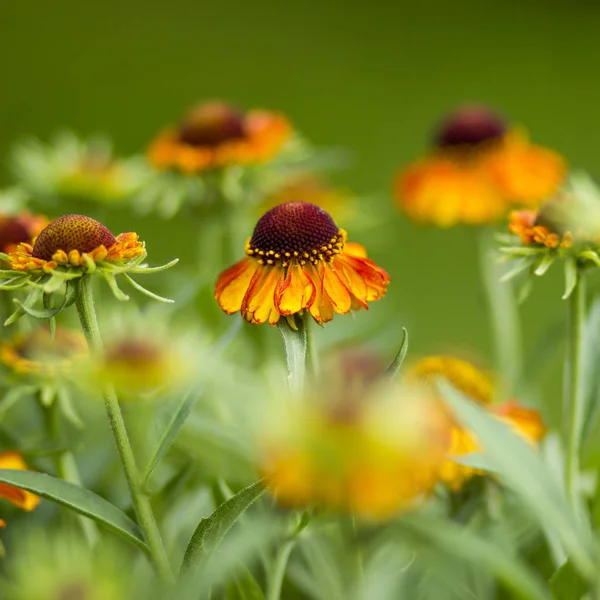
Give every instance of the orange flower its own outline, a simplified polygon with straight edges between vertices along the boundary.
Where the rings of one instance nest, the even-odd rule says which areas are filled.
[[[69,214],[56,219],[43,229],[32,245],[25,243],[19,244],[16,250],[8,255],[9,267],[16,271],[39,271],[50,273],[59,266],[80,267],[84,269],[93,269],[98,262],[118,263],[140,256],[145,252],[142,244],[135,233],[124,233],[116,237],[102,224],[89,217],[75,214]]]
[[[458,224],[479,225],[496,222],[504,217],[513,205],[536,206],[556,190],[563,180],[566,173],[565,159],[553,151],[530,143],[521,131],[508,129],[502,119],[484,107],[466,105],[450,115],[441,125],[436,135],[435,146],[425,157],[410,165],[399,173],[396,182],[398,203],[407,216],[417,223],[448,227]]]
[[[35,509],[40,502],[40,498],[32,493],[4,483],[0,483],[0,498],[4,498],[19,508],[26,511],[31,511]],[[27,466],[22,456],[17,451],[7,451],[0,454],[0,469],[27,470]]]
[[[285,117],[279,114],[256,110],[243,113],[223,101],[209,101],[199,105],[189,112],[178,127],[169,129],[160,134],[151,144],[147,154],[150,162],[156,169],[175,169],[189,176],[206,170],[222,168],[231,165],[245,165],[265,162],[274,157],[286,141],[290,138],[292,130],[291,125]]]
[[[417,379],[429,387],[433,386],[436,379],[441,377],[446,379],[455,387],[472,400],[485,407],[489,413],[509,426],[531,444],[535,445],[544,437],[546,430],[539,412],[522,406],[513,400],[499,405],[490,405],[494,390],[492,380],[469,363],[458,358],[437,356],[423,359],[413,367],[409,375],[409,379]],[[446,408],[451,435],[447,459],[442,466],[439,479],[456,492],[470,479],[481,472],[470,467],[459,464],[454,459],[472,453],[481,452],[482,448],[474,433],[457,422],[450,410]]]
[[[282,411],[281,419],[275,419],[268,434],[264,435],[260,460],[261,470],[269,479],[268,487],[280,505],[295,508],[315,506],[323,509],[351,513],[370,519],[385,519],[416,504],[427,496],[435,486],[448,444],[446,421],[440,418],[439,408],[428,394],[414,398],[412,389],[402,390],[389,381],[363,389],[362,398],[354,397],[349,408],[340,398],[339,390],[320,389],[301,403],[269,411],[267,421],[271,422],[278,411]]]
[[[75,358],[85,354],[87,350],[87,346],[84,336],[78,332],[71,331],[63,327],[58,327],[52,339],[49,329],[45,327],[41,327],[25,335],[19,333],[10,341],[3,342],[0,348],[0,360],[17,374],[32,374],[51,375],[68,370]]]
[[[26,211],[20,213],[11,215],[5,214],[0,214],[0,252],[9,253],[16,250],[18,244],[23,243],[30,243],[41,231],[48,223],[48,219],[40,215],[33,215]]]
[[[300,314],[306,309],[319,324],[331,321],[334,312],[341,314],[361,308],[368,309],[368,303],[383,297],[390,279],[387,273],[368,258],[364,247],[346,241],[346,232],[338,227],[327,213],[315,205],[299,202],[288,202],[270,210],[258,221],[253,234],[246,244],[246,257],[222,273],[216,283],[215,297],[220,307],[228,314],[240,311],[244,319],[251,323],[276,325],[281,316],[287,317],[290,325],[294,327],[293,315]]]

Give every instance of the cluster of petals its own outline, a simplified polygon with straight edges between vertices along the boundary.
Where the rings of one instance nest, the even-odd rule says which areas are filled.
[[[573,235],[568,231],[561,234],[550,230],[547,226],[537,223],[538,212],[534,210],[523,210],[519,211],[512,211],[509,217],[509,223],[508,227],[509,231],[520,238],[522,244],[526,245],[539,244],[551,249],[572,247],[574,243]]]

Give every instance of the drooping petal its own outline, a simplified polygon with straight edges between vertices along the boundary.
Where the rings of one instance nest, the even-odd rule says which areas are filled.
[[[367,288],[366,300],[369,302],[379,299],[385,294],[388,283],[389,284],[390,278],[386,271],[377,266],[374,262],[367,258],[361,258],[342,253],[335,258],[334,265],[340,261],[344,262],[362,278]]]
[[[286,277],[279,284],[275,292],[275,305],[281,315],[290,315],[298,313],[303,309],[312,305],[316,295],[315,287],[312,282],[307,276],[300,265],[296,264],[291,264],[288,268]]]
[[[250,258],[244,258],[223,272],[219,277],[216,284],[215,297],[220,307],[228,314],[232,314],[240,310],[245,295],[248,289],[250,283],[259,265],[256,261]]]
[[[335,311],[339,314],[345,314],[351,309],[351,295],[346,286],[336,271],[330,263],[324,263],[322,271],[324,290],[332,304]]]
[[[323,280],[321,272],[323,268],[321,264],[319,270],[311,264],[304,267],[306,274],[311,281],[315,289],[315,300],[309,308],[310,315],[320,324],[330,321],[333,317],[333,308],[329,299],[323,288]]]
[[[241,307],[242,316],[250,323],[262,324],[268,321],[272,310],[275,308],[274,301],[275,290],[282,275],[282,269],[279,267],[261,266],[254,275],[251,281]]]
[[[336,269],[340,274],[353,297],[354,307],[368,309],[367,299],[368,295],[368,289],[364,279],[345,261],[339,259],[335,261]]]

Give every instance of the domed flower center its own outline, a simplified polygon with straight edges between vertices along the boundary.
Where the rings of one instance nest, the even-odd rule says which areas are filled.
[[[33,257],[49,261],[59,249],[67,253],[75,249],[81,253],[87,253],[102,245],[108,248],[116,243],[116,238],[105,226],[93,219],[84,215],[70,214],[56,219],[41,231],[35,242],[32,253]]]
[[[244,119],[242,113],[227,103],[215,101],[202,104],[192,110],[185,118],[180,127],[179,139],[183,143],[194,146],[216,146],[226,141],[244,137]]]
[[[161,349],[146,341],[132,339],[121,342],[107,351],[106,356],[106,363],[109,365],[116,365],[125,366],[131,369],[142,369],[159,365],[163,357]]]
[[[478,106],[467,106],[456,111],[446,118],[441,124],[435,136],[435,144],[439,147],[470,146],[475,146],[482,143],[501,139],[506,132],[506,125],[500,117],[486,108]]]
[[[329,214],[318,206],[302,202],[289,202],[277,206],[265,213],[258,222],[246,251],[249,255],[258,257],[261,263],[273,264],[281,261],[286,267],[290,259],[297,259],[302,265],[308,260],[315,263],[321,260],[330,260],[341,251],[344,241],[342,234]]]
[[[30,241],[30,236],[26,226],[16,218],[12,217],[0,217],[0,251],[5,251],[9,246]]]

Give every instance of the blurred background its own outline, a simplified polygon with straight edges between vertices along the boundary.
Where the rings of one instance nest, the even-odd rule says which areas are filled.
[[[6,159],[10,145],[26,134],[46,139],[63,126],[84,134],[105,131],[114,138],[118,153],[142,151],[153,136],[201,98],[226,98],[242,106],[282,110],[315,145],[350,148],[354,158],[350,169],[335,174],[336,183],[371,198],[370,210],[379,224],[374,228],[349,235],[367,245],[373,258],[393,275],[388,298],[356,317],[359,326],[378,331],[373,342],[389,353],[399,344],[401,324],[409,327],[412,353],[420,354],[449,350],[490,358],[491,344],[483,292],[477,270],[476,232],[466,229],[439,230],[414,227],[393,209],[391,187],[395,171],[426,149],[434,125],[441,116],[462,101],[480,101],[496,107],[514,122],[527,126],[534,141],[562,151],[573,165],[600,174],[598,154],[600,89],[595,77],[600,51],[598,33],[600,6],[591,1],[565,2],[535,0],[489,3],[472,0],[448,3],[441,0],[408,3],[377,0],[368,3],[308,0],[300,3],[230,1],[226,2],[107,0],[101,3],[31,0],[26,3],[3,3],[0,20],[0,54],[3,66],[0,99],[0,155]],[[562,317],[560,268],[540,280],[522,309],[527,343],[531,346],[548,327]],[[118,224],[118,214],[108,226],[115,230],[135,230],[146,240],[154,263],[174,256],[179,252],[176,231],[150,219]],[[324,335],[333,339],[353,322],[337,318]],[[0,184],[8,184],[4,167]]]

